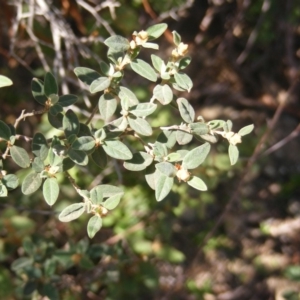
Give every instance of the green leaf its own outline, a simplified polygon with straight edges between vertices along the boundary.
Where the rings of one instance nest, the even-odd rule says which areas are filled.
[[[130,113],[136,116],[137,117],[145,117],[151,114],[156,110],[157,106],[156,104],[152,103],[142,103],[130,108]]]
[[[48,72],[45,74],[44,85],[44,92],[47,97],[48,97],[52,94],[58,94],[58,89],[56,80],[53,75],[52,73]]]
[[[56,104],[52,106],[51,106],[49,110],[49,113],[54,116],[55,116],[60,113],[63,112],[63,107],[61,105],[57,104]]]
[[[97,187],[102,194],[104,198],[107,198],[118,194],[122,194],[123,195],[124,193],[122,189],[118,187],[111,185],[108,184],[98,185]]]
[[[19,186],[19,181],[17,176],[13,174],[9,174],[5,175],[2,179],[2,183],[9,189],[13,189],[17,188],[18,184]]]
[[[146,120],[142,118],[138,118],[134,119],[129,117],[128,120],[130,127],[137,133],[146,136],[151,136],[153,132],[152,133],[152,129],[150,125]]]
[[[80,137],[73,142],[71,147],[75,150],[88,151],[94,148],[95,146],[95,139],[93,137],[87,136],[82,136],[84,137]]]
[[[238,133],[240,136],[243,136],[248,134],[252,132],[254,128],[254,125],[252,124],[247,126],[246,126],[240,129]]]
[[[90,86],[90,92],[93,93],[94,93],[105,90],[106,89],[110,86],[111,82],[111,78],[107,77],[101,77],[95,80],[94,80]]]
[[[145,178],[147,183],[150,187],[151,189],[155,190],[156,184],[157,179],[161,173],[161,172],[156,169],[154,173],[149,174],[145,175]]]
[[[59,96],[56,94],[50,94],[48,97],[48,98],[51,102],[52,105],[56,104],[59,100]]]
[[[209,143],[206,143],[202,145],[193,149],[194,150],[189,151],[189,153],[185,155],[185,156],[182,162],[182,166],[186,169],[192,169],[196,168],[203,163],[207,156],[210,150],[210,146],[211,147]]]
[[[176,139],[179,145],[185,145],[189,143],[190,143],[193,138],[193,135],[184,131],[177,130],[176,133]]]
[[[163,158],[168,155],[168,150],[166,145],[159,142],[155,142],[154,146],[153,147],[153,154],[156,156],[154,157]]]
[[[226,128],[225,132],[226,131],[231,131],[232,129],[233,124],[231,120],[227,120],[226,125],[224,125]]]
[[[34,155],[38,157],[43,161],[47,158],[48,153],[49,149],[47,141],[44,135],[43,134],[38,132],[38,133],[35,134],[32,141],[32,151]]]
[[[207,189],[207,187],[204,181],[198,177],[194,176],[188,181],[187,180],[187,184],[196,189],[202,191],[206,191]]]
[[[28,257],[22,257],[13,261],[11,265],[11,269],[15,272],[17,272],[26,268],[33,265],[33,259]]]
[[[146,62],[140,59],[134,59],[130,64],[130,65],[133,70],[134,71],[141,76],[151,81],[156,82],[157,78],[157,75],[154,69]]]
[[[190,63],[191,61],[191,57],[187,56],[188,57],[183,57],[179,62],[179,67],[178,65],[179,70],[185,69]]]
[[[106,167],[107,163],[107,157],[106,153],[103,149],[102,147],[97,147],[93,153],[91,155],[92,160],[101,168],[104,169]]]
[[[45,95],[44,90],[44,86],[43,81],[39,80],[41,79],[33,78],[31,82],[31,88],[33,96],[36,101],[42,105],[46,105],[45,104],[48,98]]]
[[[64,115],[61,113],[59,113],[55,116],[51,114],[48,111],[48,120],[51,125],[55,128],[59,130],[63,130],[63,121]]]
[[[88,157],[86,153],[82,151],[77,150],[69,149],[68,154],[70,159],[77,164],[80,165],[84,166],[88,164]]]
[[[231,165],[233,165],[237,162],[239,155],[239,151],[237,147],[237,146],[230,144],[228,150],[229,157],[230,159]]]
[[[166,68],[164,61],[158,56],[153,54],[151,56],[152,63],[154,67],[160,74],[164,72]]]
[[[136,152],[138,153],[134,153],[132,159],[130,160],[125,161],[124,164],[123,164],[126,169],[132,171],[139,171],[143,170],[151,164],[153,160],[153,157],[149,154],[145,152]]]
[[[12,85],[13,83],[9,78],[3,75],[0,75],[0,88]]]
[[[111,69],[113,72],[111,65],[112,67],[111,63],[110,65],[107,64],[103,61],[101,61],[100,64],[100,68],[102,72],[105,76],[110,76],[111,74]],[[100,77],[99,75],[98,77]]]
[[[102,146],[107,155],[117,159],[128,160],[132,158],[133,156],[128,147],[123,143],[117,140],[105,140],[104,144]]]
[[[59,193],[59,186],[56,179],[54,178],[47,178],[44,183],[43,186],[43,195],[47,204],[51,206],[54,205],[57,200]]]
[[[79,98],[75,95],[71,94],[67,94],[67,95],[60,96],[58,102],[58,104],[62,106],[62,107],[66,107],[71,105],[75,103],[78,99]]]
[[[3,184],[2,183],[0,180],[0,197],[7,197],[8,193],[7,187]]]
[[[32,170],[33,170],[37,173],[41,173],[44,169],[45,168],[44,165],[43,161],[39,158],[41,157],[36,157],[32,163]]]
[[[195,117],[195,112],[193,108],[190,104],[187,99],[183,98],[178,98],[177,101],[178,106],[180,114],[183,120],[188,123],[192,123],[194,121]]]
[[[200,136],[201,135],[207,134],[209,132],[209,128],[207,124],[198,122],[199,123],[193,123],[189,124],[189,126],[191,130],[192,133]]]
[[[103,95],[101,95],[101,96],[98,103],[99,110],[101,115],[104,119],[104,120],[108,120],[111,116],[112,117],[115,112],[117,108],[117,101],[114,95],[107,93]]]
[[[154,43],[145,42],[147,43],[143,43],[142,46],[144,48],[152,49],[156,50],[160,49],[159,48],[158,44]]]
[[[72,168],[73,168],[75,164],[71,159],[67,157],[68,158],[64,158],[61,164],[57,165],[59,166],[59,168],[57,172],[63,172],[67,171]]]
[[[110,48],[115,52],[119,52],[126,51],[128,50],[130,46],[129,41],[125,38],[121,36],[115,35],[117,36],[112,36],[105,40],[104,43],[104,44]]]
[[[166,145],[169,149],[173,148],[176,143],[176,131],[172,130],[165,130],[160,133],[157,139],[157,141],[163,144],[167,144]]]
[[[101,186],[95,186],[90,192],[90,200],[91,200],[93,204],[98,205],[102,203],[103,201],[103,192]]]
[[[146,33],[147,32],[149,37],[148,40],[152,40],[157,38],[161,36],[164,33],[168,26],[166,23],[159,23],[161,24],[156,24],[146,29]]]
[[[90,218],[88,223],[87,226],[87,230],[89,238],[93,238],[97,232],[101,229],[102,225],[102,220],[100,216],[98,215],[94,215],[94,216]]]
[[[33,193],[38,190],[42,183],[42,180],[39,173],[33,172],[27,175],[23,181],[21,190],[23,194],[28,195]]]
[[[73,134],[77,135],[79,131],[80,124],[76,114],[70,109],[66,112],[66,113],[63,118],[63,127],[66,137],[67,137]]]
[[[169,85],[165,84],[163,85],[159,84],[158,86],[157,84],[153,90],[153,93],[155,97],[162,105],[166,105],[170,103],[173,99],[173,94],[172,90]]]
[[[205,135],[200,135],[200,138],[211,143],[216,143],[218,140],[217,136],[209,134],[203,134]]]
[[[126,102],[128,107],[130,107],[139,104],[139,102],[136,96],[132,91],[125,87],[121,86],[120,86],[119,90],[118,95],[121,100],[122,108],[123,106],[122,102]]]
[[[213,120],[211,121],[210,121],[207,123],[211,129],[223,128],[225,121],[221,120]]]
[[[5,139],[3,140],[9,141],[10,139],[11,134],[12,136],[10,128],[7,124],[0,120],[0,138]]]
[[[167,175],[161,174],[160,174],[155,184],[155,196],[157,201],[160,201],[164,199],[170,192],[172,188],[174,182],[174,178],[166,176]]]
[[[176,174],[177,170],[174,165],[168,162],[160,162],[155,165],[156,169],[160,171],[160,172],[166,176],[170,177],[174,177]]]
[[[69,222],[74,220],[78,218],[84,213],[85,209],[85,204],[83,203],[74,203],[76,204],[72,204],[63,209],[63,210],[59,215],[59,217],[58,217],[61,222]]]
[[[30,166],[30,158],[26,150],[20,147],[13,145],[10,149],[10,153],[12,158],[16,164],[23,168],[26,168]]]
[[[89,68],[83,67],[76,67],[74,70],[74,72],[79,79],[86,84],[89,85],[95,80],[101,76],[101,75],[94,70]]]
[[[178,46],[181,42],[181,37],[176,31],[172,31],[173,37],[173,41],[176,46]]]
[[[120,202],[120,200],[123,195],[123,193],[119,193],[121,194],[117,194],[110,197],[102,204],[106,209],[111,210],[112,210],[117,207],[117,206]]]
[[[179,87],[190,92],[190,91],[193,86],[193,84],[189,76],[185,74],[181,73],[175,73],[174,76],[174,78]]]

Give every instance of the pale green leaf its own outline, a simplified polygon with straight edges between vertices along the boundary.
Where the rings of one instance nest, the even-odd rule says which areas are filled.
[[[103,192],[101,186],[95,186],[90,192],[90,200],[91,200],[93,204],[98,205],[102,203],[103,201]]]
[[[194,176],[188,181],[187,180],[187,184],[196,189],[202,191],[206,191],[207,189],[207,187],[204,181],[198,177]]]
[[[20,147],[13,145],[10,149],[10,153],[12,158],[16,164],[23,168],[26,168],[30,166],[30,158],[26,150]]]
[[[105,90],[106,89],[110,86],[111,82],[111,78],[107,77],[101,77],[95,80],[94,80],[90,86],[90,92],[93,93],[94,93]]]
[[[130,127],[137,133],[146,136],[151,136],[152,134],[152,129],[150,125],[146,120],[142,118],[138,118],[134,119],[132,118],[128,118],[128,120]]]
[[[156,183],[155,184],[155,196],[157,201],[160,201],[164,199],[170,192],[172,188],[174,182],[174,178],[170,177],[167,176],[161,173],[157,179]]]
[[[2,184],[0,180],[0,197],[7,197],[8,193],[7,187],[3,184]]]
[[[174,76],[174,78],[179,87],[190,92],[190,91],[193,86],[193,84],[189,76],[183,73],[175,73]]]
[[[147,32],[149,37],[148,40],[152,40],[157,38],[161,36],[164,33],[168,26],[166,23],[160,23],[149,27],[149,28],[146,29],[146,33]]]
[[[181,37],[176,31],[172,31],[173,37],[173,41],[176,46],[178,46],[181,42]]]
[[[157,84],[153,90],[153,93],[155,97],[162,105],[166,105],[170,103],[173,99],[173,94],[172,90],[169,85],[165,84],[163,85],[159,84],[158,86]]]
[[[178,153],[171,153],[169,154],[168,154],[166,158],[168,162],[176,162],[181,160],[182,159],[180,154]]]
[[[190,143],[193,138],[193,135],[187,132],[179,130],[177,130],[176,133],[176,139],[178,144],[181,145],[185,145],[189,143]]]
[[[168,155],[168,150],[166,144],[163,144],[157,141],[153,146],[153,153],[155,156],[155,157],[159,158],[163,158]]]
[[[191,133],[195,134],[200,136],[201,135],[207,134],[209,132],[209,128],[207,124],[198,122],[199,123],[193,123],[189,124],[190,130],[191,128]]]
[[[165,71],[166,67],[164,62],[159,56],[152,54],[151,57],[152,62],[153,66],[160,74]]]
[[[161,173],[161,172],[156,169],[154,173],[149,174],[145,175],[146,182],[147,182],[151,189],[155,190],[156,184],[157,179]]]
[[[127,106],[127,109],[132,106],[139,104],[139,102],[136,96],[132,91],[125,87],[121,86],[119,88],[118,95],[121,100],[122,107],[124,106],[123,102],[126,102]]]
[[[147,43],[143,43],[142,46],[144,48],[152,49],[156,50],[160,49],[159,48],[158,44],[154,43],[145,42]]]
[[[88,223],[87,226],[87,230],[89,238],[93,238],[97,232],[101,229],[102,225],[102,220],[100,216],[99,215],[95,215],[90,218]]]
[[[121,194],[117,194],[110,197],[102,204],[106,209],[111,210],[117,207],[117,206],[120,202],[121,198],[123,194],[124,193],[119,193]]]
[[[168,162],[160,162],[155,165],[156,169],[160,171],[163,174],[169,177],[174,177],[176,174],[177,169],[176,169],[174,165]]]
[[[47,204],[51,206],[56,203],[59,193],[59,186],[56,179],[54,178],[47,178],[44,183],[43,186],[43,195]]]
[[[35,134],[32,141],[32,151],[35,156],[40,157],[40,158],[43,162],[47,157],[49,149],[47,141],[44,135],[43,134],[38,132],[38,133]]]
[[[138,153],[134,153],[132,159],[130,160],[125,161],[124,164],[123,164],[126,169],[132,171],[139,171],[143,170],[151,164],[153,160],[153,157],[149,154],[145,152],[136,152]]]
[[[223,128],[225,121],[223,120],[213,120],[211,121],[210,121],[207,123],[211,129]]]
[[[145,117],[151,114],[156,110],[157,106],[156,104],[152,103],[142,103],[130,108],[130,113],[136,116],[137,117]]]
[[[146,62],[140,59],[136,59],[130,63],[130,65],[133,70],[134,71],[141,76],[151,81],[156,82],[157,78],[157,75],[153,68]]]
[[[9,174],[5,175],[2,179],[3,184],[9,189],[13,189],[17,188],[18,184],[19,186],[19,181],[17,176],[13,174]]]
[[[191,61],[191,57],[187,56],[188,57],[183,57],[179,62],[179,70],[183,70],[184,69],[189,65]]]
[[[83,203],[76,203],[66,207],[59,215],[59,217],[58,217],[61,222],[69,222],[78,218],[84,213],[85,209],[85,204]]]
[[[107,155],[117,159],[128,160],[132,158],[132,154],[127,146],[123,143],[117,140],[105,140],[105,141],[102,146]]]
[[[178,106],[180,114],[183,120],[188,123],[192,123],[194,121],[195,117],[195,112],[193,108],[190,104],[188,100],[184,98],[178,98],[177,101]]]
[[[95,146],[95,140],[93,137],[87,136],[83,136],[81,137],[80,137],[73,142],[71,146],[72,148],[72,149],[76,150],[87,151],[92,150]]]
[[[239,151],[237,147],[237,146],[230,144],[228,150],[229,157],[230,159],[231,165],[233,165],[237,162],[239,155]]]
[[[209,152],[211,147],[209,143],[206,143],[202,145],[193,149],[194,150],[189,151],[189,153],[185,155],[184,159],[183,157],[182,166],[186,169],[192,169],[196,168],[203,163],[207,156]]]
[[[12,85],[13,83],[9,78],[3,75],[0,75],[0,88]]]
[[[107,198],[118,194],[122,194],[123,195],[124,193],[122,189],[118,187],[112,185],[106,184],[101,184],[103,185],[99,185],[98,188],[101,192],[102,193],[104,198]]]
[[[128,50],[130,46],[129,41],[125,38],[121,36],[116,35],[110,37],[104,41],[104,44],[110,48],[115,52],[119,52],[126,51]]]
[[[33,170],[37,173],[41,173],[45,168],[44,164],[40,157],[36,157],[32,163],[32,170]]]
[[[112,117],[115,112],[117,108],[117,101],[114,95],[107,93],[103,94],[105,95],[101,95],[100,100],[99,98],[98,105],[101,116],[105,119],[103,120],[107,120],[111,117]]]
[[[205,135],[200,135],[200,138],[211,143],[216,143],[218,140],[217,136],[209,134],[203,134]]]
[[[22,183],[22,193],[26,195],[32,194],[33,193],[38,190],[42,183],[42,180],[39,173],[33,172],[31,173],[29,173],[25,178]]]
[[[163,144],[167,144],[166,145],[169,149],[173,148],[176,143],[176,131],[172,130],[165,130],[160,133],[157,139],[157,141]]]
[[[247,126],[246,126],[240,129],[238,133],[240,136],[243,136],[248,134],[252,132],[254,128],[254,125],[252,124]]]

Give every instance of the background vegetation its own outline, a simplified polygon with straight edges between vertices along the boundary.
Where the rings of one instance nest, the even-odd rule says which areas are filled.
[[[121,1],[63,0],[50,2],[43,0],[29,1],[14,0],[3,2],[0,12],[0,73],[12,79],[15,85],[0,90],[0,119],[12,124],[23,109],[30,111],[38,108],[32,97],[30,85],[33,76],[42,78],[47,70],[58,75],[61,93],[80,94],[80,110],[85,116],[97,99],[84,92],[72,71],[76,66],[97,67],[106,54],[105,39],[115,33],[129,37],[135,29],[139,31],[157,23],[166,22],[169,26],[167,33],[159,39],[161,57],[169,55],[173,30],[178,31],[189,46],[192,64],[186,69],[194,84],[191,94],[184,95],[205,119],[231,119],[238,129],[248,124],[255,123],[255,132],[246,137],[240,149],[240,161],[233,169],[230,165],[224,143],[217,144],[213,153],[200,172],[208,186],[208,192],[199,192],[179,184],[166,199],[158,203],[141,174],[129,172],[112,163],[104,172],[79,173],[72,174],[82,186],[97,182],[112,183],[124,186],[125,194],[118,208],[104,219],[104,226],[94,239],[89,240],[86,233],[86,217],[68,224],[59,222],[57,215],[65,206],[74,202],[76,195],[68,182],[61,181],[60,202],[50,209],[42,198],[42,193],[36,193],[29,197],[22,195],[19,189],[12,192],[8,198],[1,198],[0,209],[0,299],[41,299],[44,295],[52,299],[206,299],[230,300],[239,299],[298,299],[300,291],[300,257],[299,246],[300,217],[299,192],[300,176],[299,109],[300,8],[296,1],[249,0],[173,1]],[[141,99],[147,99],[153,86],[133,74],[125,80]],[[49,138],[52,134],[43,118],[35,117],[22,122],[22,131],[26,136],[37,130],[49,131]],[[158,122],[179,119],[177,112],[162,109],[157,116]],[[10,169],[22,176],[26,176],[12,162]]]

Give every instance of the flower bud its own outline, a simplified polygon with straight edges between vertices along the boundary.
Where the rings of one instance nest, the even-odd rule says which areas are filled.
[[[176,174],[177,178],[178,178],[179,182],[182,181],[186,182],[190,179],[191,175],[190,171],[189,173],[187,169],[182,168],[178,170]]]

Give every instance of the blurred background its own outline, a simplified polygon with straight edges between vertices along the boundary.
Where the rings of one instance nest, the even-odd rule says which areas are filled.
[[[154,24],[164,22],[169,25],[168,30],[159,40],[160,48],[157,55],[167,60],[173,48],[171,31],[176,30],[188,45],[192,62],[186,71],[195,84],[190,94],[180,94],[187,98],[204,119],[232,119],[236,133],[241,127],[253,123],[256,130],[244,138],[240,147],[240,161],[231,168],[227,153],[227,144],[223,142],[215,144],[207,161],[197,171],[208,185],[208,191],[200,193],[184,184],[176,184],[171,194],[158,204],[141,171],[136,173],[126,171],[119,162],[111,161],[107,169],[101,170],[92,165],[71,171],[79,186],[91,187],[99,182],[125,186],[125,195],[118,208],[104,219],[104,227],[91,241],[87,237],[85,216],[71,223],[60,223],[57,218],[57,212],[67,205],[80,200],[68,181],[61,179],[61,192],[56,205],[49,209],[40,192],[24,197],[18,188],[0,201],[0,299],[104,299],[261,300],[300,299],[300,125],[299,81],[300,53],[300,2],[291,0],[105,0],[2,0],[0,12],[0,73],[12,79],[14,85],[0,90],[0,119],[12,124],[24,108],[28,111],[42,108],[33,99],[30,86],[33,77],[43,78],[46,71],[52,71],[58,79],[61,93],[71,93],[79,95],[77,110],[84,120],[97,102],[99,95],[91,96],[74,76],[73,69],[79,65],[99,70],[99,63],[106,58],[107,47],[102,42],[109,36],[117,34],[130,38],[133,31],[145,29]],[[154,85],[128,71],[124,84],[130,87],[141,101],[149,99]],[[50,138],[53,133],[43,116],[28,119],[19,127],[20,133],[30,136],[38,130]],[[180,115],[173,109],[162,107],[152,119],[152,126],[166,126],[178,122]],[[27,173],[17,168],[15,164],[4,161],[5,168],[23,178]],[[152,52],[148,50],[141,55],[147,60]]]

